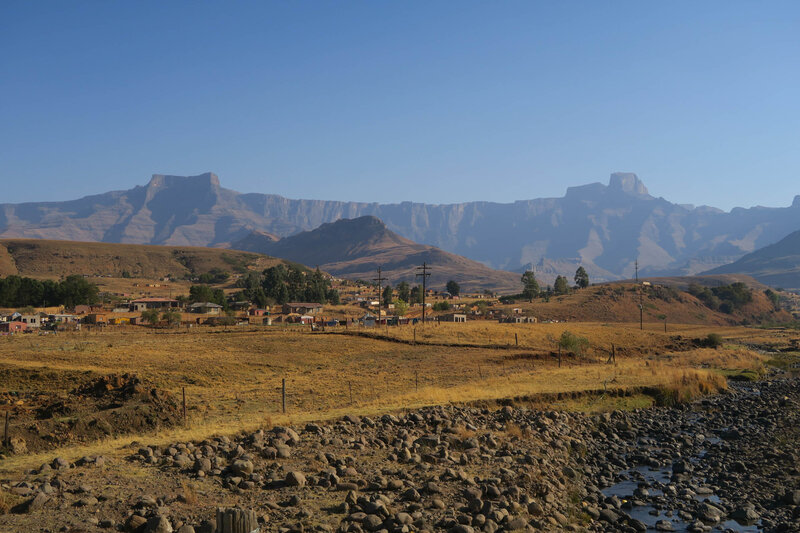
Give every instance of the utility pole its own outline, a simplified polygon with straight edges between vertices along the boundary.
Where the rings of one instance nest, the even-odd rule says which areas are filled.
[[[639,306],[640,310],[640,330],[643,330],[643,286],[639,286],[640,298],[640,302]]]
[[[422,288],[423,292],[422,297],[422,323],[424,327],[425,321],[426,307],[425,303],[426,291],[426,280],[431,274],[429,273],[430,267],[428,267],[426,262],[423,262],[423,264],[421,267],[417,267],[416,270],[422,271],[417,273],[416,272],[416,277],[422,277]]]
[[[383,278],[381,272],[382,272],[381,267],[378,267],[377,270],[378,277],[373,279],[373,280],[378,282],[378,300],[379,304],[378,309],[378,324],[380,324],[382,300],[382,281],[386,281],[386,278]],[[388,324],[388,306],[387,308],[387,326]]]
[[[638,277],[638,257],[635,262],[635,280],[637,284],[639,280]]]

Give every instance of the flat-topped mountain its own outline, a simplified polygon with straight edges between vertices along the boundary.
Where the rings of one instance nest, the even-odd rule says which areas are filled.
[[[795,231],[776,243],[762,248],[744,256],[733,263],[708,271],[707,274],[746,274],[751,276],[762,283],[776,287],[780,287],[796,289],[800,287],[800,231]]]
[[[478,261],[493,268],[520,271],[533,265],[541,272],[571,275],[579,263],[585,266],[593,281],[632,277],[637,257],[641,276],[693,274],[730,263],[795,231],[800,219],[800,195],[789,208],[737,208],[727,213],[716,208],[679,205],[652,196],[634,173],[613,173],[607,185],[598,183],[568,188],[564,197],[523,200],[511,203],[475,202],[438,205],[408,202],[389,204],[290,199],[268,194],[243,194],[223,188],[214,173],[191,177],[155,175],[148,185],[68,201],[0,205],[0,237],[225,247],[257,231],[282,238],[313,229],[325,223],[371,215],[380,218],[390,230],[403,237]]]
[[[370,215],[353,219],[342,219],[332,223],[327,223],[314,230],[301,233],[275,241],[271,236],[254,233],[232,244],[235,249],[277,256],[309,266],[318,266],[323,270],[335,275],[351,279],[372,280],[376,275],[376,270],[380,265],[383,274],[392,285],[402,281],[416,284],[416,268],[426,261],[433,268],[428,283],[431,288],[442,288],[448,280],[455,280],[468,290],[489,289],[507,292],[521,291],[520,274],[494,270],[482,264],[430,246],[415,243],[389,230],[381,220]]]

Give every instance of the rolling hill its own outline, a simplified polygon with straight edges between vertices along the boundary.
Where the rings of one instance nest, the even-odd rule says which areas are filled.
[[[155,279],[171,276],[179,278],[188,273],[203,274],[215,268],[230,272],[241,271],[250,268],[263,269],[285,261],[258,254],[232,250],[192,247],[159,246],[40,240],[32,239],[0,239],[0,276],[18,275],[42,279],[55,279],[73,274],[119,278],[123,277],[123,273],[132,277]]]
[[[800,288],[800,231],[795,231],[776,243],[762,248],[744,256],[733,263],[710,270],[705,274],[745,274],[751,276],[760,282],[770,286],[794,289]]]
[[[800,214],[800,195],[788,208],[736,208],[729,212],[709,207],[680,205],[650,195],[644,184],[632,173],[614,173],[607,184],[597,183],[567,188],[564,197],[523,200],[505,204],[482,201],[440,205],[406,202],[394,204],[289,199],[269,194],[243,194],[222,187],[216,175],[208,173],[193,177],[154,175],[148,184],[125,191],[115,191],[64,202],[0,204],[0,238],[30,238],[148,244],[226,247],[257,230],[284,238],[341,219],[371,215],[382,219],[389,229],[407,239],[457,254],[497,269],[521,271],[533,264],[542,275],[571,274],[580,263],[588,269],[592,281],[631,278],[637,257],[642,276],[690,275],[727,264],[796,230]]]
[[[376,269],[380,266],[385,277],[393,284],[403,281],[416,284],[416,268],[426,261],[432,268],[428,286],[441,289],[449,279],[455,280],[468,290],[489,289],[507,292],[521,291],[520,274],[494,270],[474,261],[441,250],[434,247],[415,243],[390,231],[382,221],[375,217],[367,216],[353,219],[345,219],[322,225],[318,228],[276,241],[272,236],[254,233],[233,244],[234,248],[277,256],[310,266],[318,266],[331,274],[350,279],[372,280],[376,275]]]

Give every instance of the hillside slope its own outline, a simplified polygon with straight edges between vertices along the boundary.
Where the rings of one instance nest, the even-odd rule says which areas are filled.
[[[179,247],[22,239],[0,239],[0,277],[13,274],[43,279],[60,277],[75,274],[121,278],[124,272],[132,277],[157,279],[171,275],[178,278],[188,273],[203,274],[215,268],[230,272],[251,268],[262,269],[284,261],[258,254],[231,250],[193,247]]]
[[[800,195],[789,208],[737,208],[727,212],[712,208],[680,205],[650,195],[643,183],[632,173],[613,173],[607,185],[599,183],[567,188],[565,197],[532,199],[503,204],[483,201],[436,205],[407,202],[392,204],[289,199],[269,194],[242,194],[222,187],[216,175],[208,173],[193,177],[154,175],[147,185],[63,202],[0,204],[0,238],[32,238],[192,246],[225,246],[257,231],[285,237],[341,219],[372,215],[384,221],[389,229],[406,238],[475,260],[494,268],[519,271],[534,263],[540,273],[571,274],[580,263],[585,266],[594,282],[633,277],[634,262],[638,257],[641,275],[689,275],[727,264],[796,230],[800,214]]]
[[[351,279],[372,280],[376,275],[376,269],[380,266],[385,277],[393,284],[403,281],[416,284],[416,268],[426,262],[432,267],[428,283],[431,288],[442,288],[448,280],[455,280],[468,290],[489,289],[506,292],[520,291],[520,274],[494,270],[474,261],[425,245],[417,244],[390,231],[383,222],[374,217],[366,216],[353,219],[345,219],[322,225],[317,229],[275,241],[268,236],[251,235],[233,244],[235,248],[277,256],[311,266],[317,266],[332,274]]]
[[[733,263],[710,270],[705,274],[727,274],[737,273],[751,276],[760,282],[771,286],[795,289],[800,288],[800,231],[795,231],[776,243],[762,248],[744,256]]]

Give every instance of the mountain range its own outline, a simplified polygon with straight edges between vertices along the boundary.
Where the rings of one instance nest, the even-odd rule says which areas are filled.
[[[316,229],[277,240],[274,235],[254,233],[231,245],[234,249],[270,255],[310,266],[316,266],[329,273],[350,279],[373,280],[379,266],[382,270],[382,275],[393,285],[400,282],[419,283],[417,267],[425,263],[432,266],[427,286],[442,289],[449,280],[454,280],[468,290],[487,289],[502,292],[519,292],[521,285],[520,274],[492,269],[482,264],[428,245],[417,244],[392,232],[381,220],[373,216],[364,216],[354,219],[341,219],[335,222],[323,224]]]
[[[520,271],[533,266],[545,281],[557,273],[570,275],[579,263],[586,267],[593,282],[632,277],[637,258],[641,276],[693,274],[728,264],[757,249],[776,242],[800,227],[800,195],[786,208],[736,208],[727,212],[712,207],[680,205],[652,196],[634,173],[613,173],[607,185],[598,183],[568,188],[564,197],[523,200],[511,203],[475,202],[437,205],[409,202],[386,204],[315,200],[294,200],[271,194],[239,193],[222,187],[216,175],[208,173],[193,177],[154,175],[148,184],[125,191],[108,192],[71,201],[13,204],[0,204],[0,237],[226,247],[258,231],[281,239],[341,219],[370,215],[380,218],[388,228],[403,238],[461,255],[495,269]]]
[[[707,274],[748,274],[762,283],[776,287],[780,287],[796,289],[800,287],[800,231],[796,231],[777,242],[746,255],[730,264],[710,270]]]

